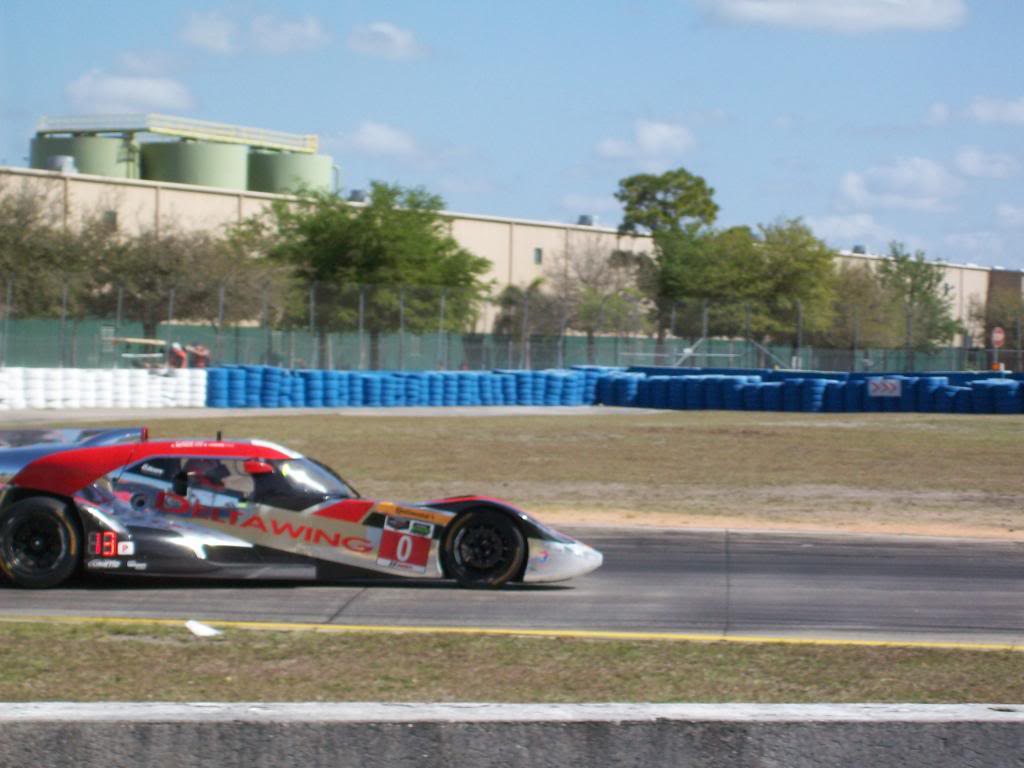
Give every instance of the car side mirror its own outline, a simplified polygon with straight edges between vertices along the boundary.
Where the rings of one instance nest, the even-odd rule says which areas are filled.
[[[172,489],[173,493],[179,496],[186,496],[188,492],[188,475],[183,469],[173,477],[172,484]]]
[[[258,460],[248,460],[243,463],[243,470],[250,475],[260,475],[273,473],[274,469],[272,465],[264,461]]]

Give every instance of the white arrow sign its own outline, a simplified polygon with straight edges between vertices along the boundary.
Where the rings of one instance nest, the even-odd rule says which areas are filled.
[[[868,382],[868,395],[874,397],[880,397],[899,398],[902,394],[902,381],[899,379],[870,379]]]

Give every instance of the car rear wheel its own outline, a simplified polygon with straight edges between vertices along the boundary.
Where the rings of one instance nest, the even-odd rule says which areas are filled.
[[[526,555],[526,541],[518,525],[509,516],[494,510],[480,509],[467,511],[455,519],[446,529],[441,546],[442,561],[446,575],[455,579],[462,587],[477,588],[498,588],[517,575],[521,569]]]
[[[56,499],[45,497],[32,497],[16,503],[0,515],[0,568],[14,584],[21,587],[41,589],[56,586],[68,579],[77,570],[81,555],[81,533],[66,504]]]

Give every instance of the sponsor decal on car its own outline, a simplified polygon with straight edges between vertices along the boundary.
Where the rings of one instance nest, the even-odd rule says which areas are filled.
[[[288,544],[297,543],[344,549],[357,553],[367,553],[373,550],[372,542],[359,535],[346,535],[346,531],[324,527],[332,522],[326,519],[320,519],[321,525],[312,525],[313,519],[299,516],[294,513],[285,513],[292,519],[280,519],[272,508],[263,508],[256,511],[245,510],[234,507],[226,508],[207,506],[198,501],[192,501],[172,493],[159,492],[156,499],[156,508],[162,512],[184,518],[199,524],[214,523],[205,527],[219,527],[233,528],[240,538],[286,549],[296,549]]]
[[[89,569],[105,570],[118,569],[122,567],[122,562],[114,559],[91,559],[86,562],[86,567]]]
[[[382,566],[422,573],[426,571],[434,528],[432,524],[391,516],[386,519],[379,546],[377,563]]]
[[[443,526],[452,519],[452,514],[402,506],[389,502],[384,501],[376,503],[375,511],[388,516],[400,516]]]

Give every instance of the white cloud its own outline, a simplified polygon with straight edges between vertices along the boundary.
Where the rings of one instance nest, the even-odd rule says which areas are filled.
[[[227,55],[233,54],[238,51],[237,30],[237,25],[218,11],[209,12],[194,12],[190,13],[181,32],[181,37],[186,43],[212,53]]]
[[[812,28],[851,33],[891,29],[934,30],[959,26],[966,19],[967,11],[965,0],[700,0],[702,7],[715,18],[730,23]]]
[[[173,59],[168,55],[158,52],[136,51],[126,51],[117,55],[115,69],[122,73],[134,75],[160,76],[174,65]]]
[[[1016,206],[1004,203],[998,206],[996,212],[1001,223],[1005,226],[1015,228],[1020,228],[1024,227],[1024,206]]]
[[[967,176],[990,178],[1008,178],[1014,176],[1019,168],[1019,162],[1012,156],[1007,154],[987,153],[976,147],[962,147],[956,155],[955,162],[958,169]]]
[[[348,47],[361,54],[395,60],[414,58],[422,53],[422,49],[411,30],[401,28],[389,22],[380,21],[363,26],[356,27],[351,33],[348,39]]]
[[[605,139],[598,144],[597,152],[600,156],[611,159],[626,159],[656,163],[680,156],[696,146],[696,141],[690,130],[683,125],[641,119],[634,122],[634,134],[632,139]]]
[[[875,250],[887,243],[897,238],[895,233],[877,222],[870,213],[854,213],[845,215],[831,215],[819,217],[807,217],[805,221],[815,234],[836,247],[849,249],[855,244],[872,244]]]
[[[370,155],[403,156],[407,157],[416,155],[419,151],[415,140],[408,134],[395,127],[371,121],[365,121],[360,124],[355,132],[344,140],[345,146],[350,146],[356,150]]]
[[[926,118],[926,123],[935,126],[944,124],[948,122],[951,115],[951,111],[949,105],[943,102],[935,102],[929,106]]]
[[[947,259],[952,262],[967,262],[983,264],[992,264],[999,263],[1003,258],[1006,252],[1004,239],[998,233],[987,231],[975,231],[949,234],[944,237],[943,242],[952,252]]]
[[[328,43],[329,37],[322,23],[316,17],[308,15],[296,20],[285,20],[269,15],[261,15],[254,18],[250,25],[250,33],[254,46],[260,51],[278,55],[312,50]]]
[[[978,97],[968,108],[968,114],[979,122],[988,123],[999,123],[1024,124],[1024,97],[1014,100],[1003,100],[986,97]]]
[[[855,209],[902,209],[926,212],[942,212],[950,209],[950,201],[962,191],[963,183],[940,164],[925,158],[903,158],[890,166],[876,166],[861,172],[849,172],[844,175],[840,183],[841,196],[847,205]]]
[[[188,89],[180,82],[166,77],[112,74],[100,69],[92,69],[68,85],[66,92],[72,108],[75,112],[91,113],[132,113],[154,111],[185,111],[193,106],[193,99]]]

